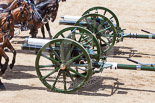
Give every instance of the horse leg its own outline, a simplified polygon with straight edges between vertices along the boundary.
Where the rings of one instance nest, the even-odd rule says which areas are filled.
[[[5,62],[2,66],[0,73],[0,76],[4,74],[7,68],[9,60],[9,58],[4,51],[3,48],[0,48],[0,54],[3,58],[4,56]]]
[[[1,78],[0,81],[0,90],[5,90],[5,86],[4,85],[1,81]]]
[[[31,37],[34,38],[34,36],[33,29],[31,27],[29,35],[30,33],[31,35]]]
[[[2,56],[0,54],[0,65],[2,69],[2,63],[1,62]]]
[[[42,25],[41,30],[43,37],[44,40],[45,38],[45,34],[44,25]]]
[[[6,47],[10,49],[13,54],[13,57],[12,62],[9,66],[11,70],[12,69],[15,63],[16,55],[16,51],[13,47],[8,39],[7,38],[7,43]]]
[[[29,35],[30,33],[33,39],[34,38],[35,38],[38,32],[39,31],[35,28],[31,28],[30,31]]]
[[[50,29],[50,28],[48,21],[45,25],[47,30],[49,34],[49,38],[52,39],[52,35]]]

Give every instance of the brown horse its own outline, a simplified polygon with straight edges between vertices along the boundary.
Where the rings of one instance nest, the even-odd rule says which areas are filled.
[[[9,30],[10,38],[11,39],[14,35],[14,24],[20,24],[18,23],[22,24],[26,24],[32,26],[34,25],[32,17],[33,13],[33,10],[28,6],[30,5],[25,4],[27,5],[25,5],[22,7],[17,8],[8,13],[9,12],[5,13],[1,13],[0,16],[0,29],[1,27],[4,32],[8,30]],[[8,22],[12,19],[14,23],[12,24],[11,24]],[[8,28],[8,25],[10,25],[10,28]]]
[[[32,1],[34,0],[13,0],[11,1],[9,0],[4,1],[8,3],[7,7],[3,8],[2,7],[2,11],[1,9],[0,12],[7,12],[11,10],[13,10],[18,7],[22,6],[26,4],[30,5],[33,10],[33,15],[35,16],[33,16],[36,21],[41,22],[42,22],[42,19],[40,15],[36,10],[35,8],[36,8]],[[1,3],[0,6],[2,5]],[[3,3],[3,5],[4,5],[4,4]]]
[[[8,33],[4,33],[3,34],[2,29],[0,29],[0,68],[1,66],[0,76],[4,74],[7,68],[9,60],[9,58],[6,54],[4,50],[4,49],[6,46],[9,50],[10,48],[10,50],[13,54],[12,64],[11,62],[10,66],[11,70],[12,69],[14,65],[16,56],[16,51],[11,44],[8,38],[9,36],[9,34]],[[0,90],[5,90],[5,87],[1,81],[0,79]],[[5,60],[5,62],[3,65],[1,62],[2,56]]]

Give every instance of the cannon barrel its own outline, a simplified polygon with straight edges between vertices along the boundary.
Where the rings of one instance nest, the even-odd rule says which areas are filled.
[[[144,70],[151,71],[155,71],[155,67],[151,66],[145,66],[139,65],[135,65],[121,64],[117,64],[117,68],[119,69],[123,69],[136,70]]]
[[[124,38],[128,38],[126,37],[131,38],[136,38],[149,39],[155,39],[155,35],[150,34],[148,35],[141,34],[133,33],[125,33],[122,35],[123,37]],[[121,34],[117,34],[118,38],[119,36],[120,38]]]

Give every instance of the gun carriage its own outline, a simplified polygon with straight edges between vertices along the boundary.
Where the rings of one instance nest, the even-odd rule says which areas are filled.
[[[28,50],[32,49],[38,51],[35,65],[37,74],[42,83],[48,88],[56,92],[69,93],[80,89],[89,78],[91,76],[96,73],[102,72],[103,69],[110,68],[114,67],[119,69],[142,70],[146,70],[155,71],[155,64],[143,64],[133,60],[129,59],[128,60],[133,62],[138,65],[119,64],[115,63],[110,63],[106,62],[106,53],[113,47],[116,42],[123,41],[123,38],[127,37],[134,38],[138,38],[155,39],[155,35],[154,34],[144,30],[141,30],[151,35],[134,34],[130,33],[126,34],[123,29],[121,29],[117,16],[110,10],[106,8],[102,7],[94,7],[89,9],[80,17],[63,17],[64,20],[60,20],[60,24],[67,24],[71,25],[74,24],[75,26],[65,28],[61,30],[54,36],[53,40],[37,39],[31,38],[25,39],[26,43],[22,45],[22,49],[26,49]]]

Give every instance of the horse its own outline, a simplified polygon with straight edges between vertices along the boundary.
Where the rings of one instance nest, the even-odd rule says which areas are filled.
[[[9,60],[9,58],[6,54],[4,50],[5,46],[6,47],[9,49],[11,49],[9,50],[13,53],[13,57],[11,65],[10,63],[10,68],[13,68],[15,61],[16,55],[16,51],[11,44],[8,38],[9,38],[9,34],[8,33],[4,33],[3,34],[2,29],[0,29],[0,68],[1,66],[0,76],[4,74],[7,68]],[[0,80],[0,90],[5,90],[5,87],[1,81],[1,78]],[[2,57],[5,59],[5,63],[3,64],[1,63]]]
[[[13,29],[15,24],[21,24],[30,26],[30,27],[34,25],[33,20],[33,16],[32,18],[33,14],[33,10],[28,6],[30,5],[25,4],[24,6],[17,8],[13,10],[8,13],[9,12],[3,13],[1,13],[0,16],[0,28],[3,28],[3,31],[9,30],[10,28],[10,34],[9,32],[10,36],[11,34],[10,39],[14,36],[14,29]],[[9,23],[9,19],[10,19],[13,18],[14,23],[12,24]],[[9,28],[8,29],[8,24],[12,26]]]
[[[39,13],[39,11],[43,11],[41,12],[40,12],[44,19],[46,19],[46,21],[45,26],[48,32],[50,38],[52,38],[51,29],[50,31],[49,23],[47,19],[51,19],[50,18],[52,19],[51,22],[54,22],[56,18],[58,10],[59,4],[59,0],[34,0],[35,4],[36,2],[36,7]],[[33,36],[31,37],[36,37],[36,36],[38,32],[38,27],[35,27],[30,29],[30,34]],[[42,24],[41,23],[39,29],[41,26],[41,30],[43,37],[44,38],[45,38],[45,34],[44,25]],[[67,0],[62,0],[62,2],[66,1]],[[46,14],[46,18],[45,16]]]
[[[20,21],[21,22],[25,22],[25,20],[29,22],[32,22],[33,24],[33,20],[31,20],[32,12],[33,10],[27,7],[27,5],[26,5],[22,7],[19,7],[15,9],[11,12],[11,11],[7,13],[4,13],[0,14],[0,65],[1,69],[0,72],[0,76],[2,76],[5,72],[8,66],[9,58],[6,54],[4,50],[5,46],[6,47],[13,53],[13,57],[12,62],[9,66],[11,70],[12,69],[15,63],[16,55],[16,51],[11,44],[9,40],[14,36],[14,25]],[[5,88],[5,87],[1,81],[0,79],[0,90],[4,90]],[[2,56],[5,60],[4,64],[1,63],[2,58]]]
[[[34,19],[39,22],[42,22],[42,19],[40,15],[36,10],[34,3],[35,2],[31,2],[34,0],[13,0],[11,3],[9,0],[5,0],[9,2],[6,3],[9,3],[7,7],[8,8],[3,8],[3,11],[1,12],[7,12],[11,10],[15,10],[14,9],[23,5],[28,4],[30,5],[34,12],[33,11],[34,15]]]

